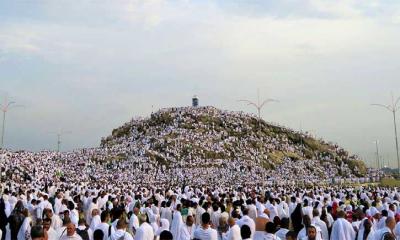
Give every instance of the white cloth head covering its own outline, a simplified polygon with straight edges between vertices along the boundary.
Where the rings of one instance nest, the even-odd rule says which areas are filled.
[[[167,219],[163,218],[161,218],[160,221],[160,228],[158,228],[155,235],[158,236],[160,235],[162,231],[166,230],[169,231],[170,225],[169,221]]]
[[[322,240],[321,234],[322,236],[321,229],[314,224],[311,224],[310,227],[314,227],[316,230],[316,240]]]

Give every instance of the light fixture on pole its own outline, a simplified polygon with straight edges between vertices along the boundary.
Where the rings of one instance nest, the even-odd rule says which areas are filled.
[[[376,140],[374,142],[376,146],[376,158],[377,156],[376,161],[377,165],[377,169],[380,170],[380,164],[379,149],[379,142],[380,141]]]
[[[9,101],[8,96],[7,98],[7,94],[4,98],[4,101],[1,105],[0,103],[1,110],[3,113],[2,130],[1,139],[1,143],[0,148],[3,149],[4,147],[4,140],[5,130],[6,114],[10,109],[18,107],[22,107],[22,105],[17,105],[15,101]]]
[[[260,99],[259,89],[257,92],[257,102],[253,102],[249,100],[244,99],[242,100],[238,100],[238,101],[247,103],[247,105],[250,105],[256,108],[257,109],[258,117],[258,123],[260,129],[261,119],[261,111],[262,109],[267,103],[272,102],[279,102],[278,100],[272,99],[270,98],[265,100],[261,102]]]
[[[400,176],[400,161],[399,150],[397,132],[396,113],[400,108],[399,104],[400,102],[400,97],[398,97],[395,101],[392,93],[392,102],[390,105],[376,104],[371,104],[371,105],[385,108],[393,114],[394,131],[395,139],[396,150],[398,169],[398,173]]]
[[[61,146],[62,140],[61,142],[61,137],[66,134],[70,134],[73,132],[69,131],[60,131],[62,132],[52,133],[53,134],[57,135],[57,152],[60,152]]]

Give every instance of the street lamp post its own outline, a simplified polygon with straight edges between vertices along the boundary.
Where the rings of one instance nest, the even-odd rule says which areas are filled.
[[[57,135],[57,152],[60,152],[61,146],[61,142],[62,144],[61,138],[63,135],[73,133],[70,131],[64,131],[60,132],[53,132],[49,134],[53,134]]]
[[[60,152],[61,138],[61,134],[57,134],[57,152]]]
[[[249,105],[253,106],[257,109],[258,117],[258,123],[260,129],[261,121],[261,111],[262,109],[267,103],[272,102],[279,102],[278,100],[272,99],[267,99],[262,102],[260,100],[260,96],[259,91],[258,89],[257,96],[257,102],[253,102],[249,100],[243,99],[245,100],[238,100],[238,101],[247,103],[247,105]]]
[[[1,110],[3,113],[2,129],[1,140],[0,146],[2,150],[4,147],[4,139],[5,131],[6,113],[12,108],[19,107],[23,105],[16,105],[16,102],[7,100],[9,99],[7,97],[6,95],[4,102],[5,103],[0,104]]]
[[[395,140],[396,150],[398,169],[398,174],[400,174],[400,163],[399,150],[397,133],[396,114],[397,111],[400,110],[400,106],[399,105],[400,101],[400,97],[396,99],[396,102],[392,94],[392,102],[390,105],[376,104],[371,104],[374,106],[382,107],[386,109],[392,113],[393,115],[394,130]]]
[[[376,149],[376,153],[377,157],[376,162],[377,160],[377,167],[379,171],[380,169],[380,164],[379,149],[379,141],[377,140],[375,141]]]

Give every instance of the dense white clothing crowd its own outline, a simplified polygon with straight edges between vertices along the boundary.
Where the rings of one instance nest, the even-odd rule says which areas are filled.
[[[44,151],[38,152],[0,150],[1,181],[0,186],[0,239],[101,240],[152,240],[165,239],[188,240],[194,239],[231,240],[235,239],[366,240],[396,239],[400,237],[400,226],[398,222],[400,213],[398,189],[380,188],[345,187],[344,181],[359,182],[370,182],[380,177],[380,173],[371,170],[364,176],[357,176],[357,168],[350,168],[348,161],[358,159],[335,145],[330,144],[327,151],[311,151],[310,143],[304,143],[309,137],[305,134],[274,126],[265,127],[266,123],[243,113],[221,111],[211,107],[165,109],[153,114],[149,119],[136,119],[113,131],[113,135],[102,140],[101,147],[65,152]],[[285,158],[274,158],[276,152],[286,152]],[[294,138],[296,134],[304,137],[300,142]]]
[[[234,239],[283,239],[361,240],[400,239],[400,192],[396,189],[372,187],[344,187],[332,186],[301,188],[290,186],[264,186],[250,187],[245,185],[228,187],[185,185],[178,187],[155,187],[149,188],[129,183],[112,185],[89,185],[84,182],[67,183],[48,178],[43,182],[35,182],[18,183],[11,180],[2,183],[2,193],[0,201],[0,226],[2,239],[49,239],[53,240],[82,239],[96,240],[119,239],[135,240],[174,239],[184,240],[197,239],[229,240]]]
[[[305,142],[308,136],[282,127],[268,126],[260,130],[268,133],[259,134],[257,118],[243,113],[222,111],[211,107],[200,108],[185,108],[165,109],[153,114],[149,119],[136,119],[113,131],[113,135],[103,140],[101,147],[59,153],[52,151],[30,152],[25,151],[13,152],[4,150],[0,151],[1,166],[3,178],[8,171],[7,177],[23,184],[28,176],[35,183],[54,178],[61,179],[69,183],[84,182],[95,185],[109,185],[110,181],[115,181],[111,186],[133,183],[146,187],[170,185],[174,186],[184,183],[189,185],[208,186],[212,185],[227,186],[244,184],[254,186],[269,184],[289,185],[291,184],[336,183],[344,181],[357,182],[367,182],[376,180],[379,176],[376,172],[370,172],[364,176],[357,176],[357,169],[350,169],[346,161],[357,159],[336,145],[330,144],[327,152],[313,151],[303,143],[288,139],[290,134],[304,137]],[[278,151],[290,154],[276,159],[272,156]],[[291,158],[290,153],[294,156],[303,156],[302,160]]]

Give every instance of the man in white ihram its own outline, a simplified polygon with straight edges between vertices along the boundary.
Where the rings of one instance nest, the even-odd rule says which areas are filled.
[[[240,228],[241,227],[244,225],[248,225],[250,227],[251,233],[251,237],[253,238],[255,231],[255,223],[253,219],[249,217],[249,209],[247,208],[243,210],[243,216],[240,220],[236,221]]]
[[[216,230],[211,228],[210,225],[211,218],[209,213],[207,212],[206,212],[202,214],[201,218],[202,224],[196,229],[194,233],[194,237],[195,239],[204,240],[216,240],[218,239],[218,235]]]
[[[62,236],[60,239],[61,240],[82,240],[82,238],[76,233],[76,229],[74,224],[73,223],[70,223],[66,226],[66,230],[67,234]]]
[[[110,240],[133,240],[133,238],[131,234],[126,231],[127,225],[126,221],[122,220],[120,220],[117,222],[116,229],[111,235]]]
[[[376,231],[373,236],[373,240],[380,240],[385,238],[383,237],[387,234],[391,234],[394,235],[393,232],[394,229],[396,225],[396,222],[394,218],[392,217],[387,217],[385,221],[386,225],[385,227]]]
[[[354,240],[356,236],[356,234],[351,224],[344,218],[345,216],[345,212],[343,211],[339,211],[337,220],[334,223],[332,229],[331,238],[329,239],[334,240],[338,240],[338,239],[342,240]]]
[[[176,209],[173,214],[173,219],[171,225],[171,232],[174,238],[175,239],[179,239],[179,235],[180,229],[184,224],[182,219],[181,210],[181,206],[182,205],[178,204]]]
[[[227,231],[226,235],[223,235],[223,239],[226,240],[239,240],[241,239],[240,228],[236,223],[234,218],[230,217],[228,220],[228,223],[230,227],[228,233]]]
[[[311,222],[317,227],[321,230],[321,234],[323,239],[325,239],[329,240],[329,234],[328,229],[325,222],[320,219],[320,214],[318,209],[314,209],[313,212],[313,218]]]
[[[194,228],[195,230],[194,220],[193,216],[189,215],[187,218],[186,222],[187,223],[182,226],[181,227],[179,236],[179,240],[190,240],[194,238]]]
[[[148,223],[147,222],[147,216],[145,215],[141,215],[139,218],[141,224],[139,228],[137,231],[134,239],[137,240],[154,240],[154,232],[152,226]]]

